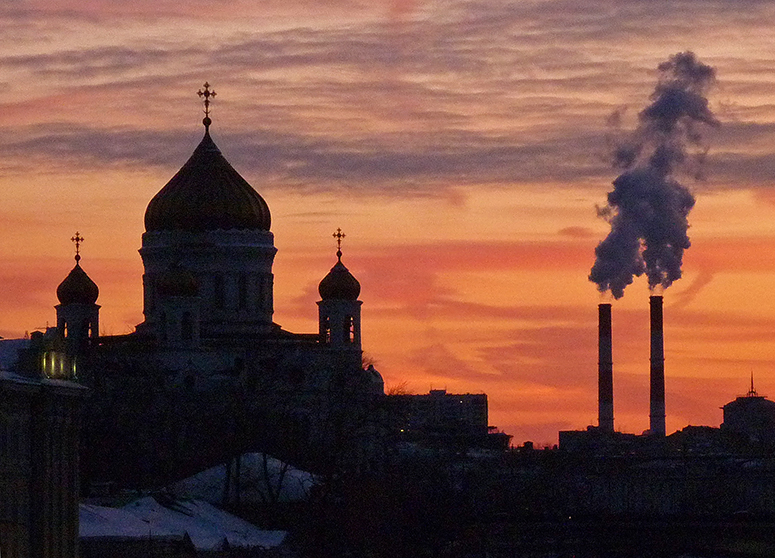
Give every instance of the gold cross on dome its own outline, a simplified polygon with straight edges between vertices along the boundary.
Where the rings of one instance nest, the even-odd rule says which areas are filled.
[[[336,240],[337,242],[337,246],[339,251],[341,251],[341,247],[342,239],[346,236],[345,234],[341,232],[341,228],[337,228],[337,232],[332,235]]]
[[[81,243],[85,240],[82,236],[81,238],[79,231],[74,234],[76,235],[71,238],[71,241],[75,244],[76,250],[76,254],[75,258],[78,262],[81,258],[79,252]]]
[[[204,104],[205,110],[204,110],[206,117],[209,117],[211,98],[214,98],[216,96],[216,92],[214,90],[210,90],[210,84],[206,81],[203,86],[204,90],[200,89],[197,93],[199,97],[204,99]]]

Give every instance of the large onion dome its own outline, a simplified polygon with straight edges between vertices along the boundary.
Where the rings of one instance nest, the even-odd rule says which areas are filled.
[[[318,289],[320,295],[323,300],[357,300],[360,293],[360,284],[344,265],[341,261],[341,251],[337,251],[338,261],[320,283]]]
[[[145,214],[145,227],[147,232],[178,230],[193,232],[220,230],[269,230],[271,223],[270,211],[265,201],[227,161],[211,138],[208,128],[202,140],[190,158],[171,180],[150,201]]]
[[[74,303],[87,304],[94,304],[99,296],[99,291],[98,287],[81,268],[77,257],[75,266],[68,275],[57,288],[57,297],[61,304],[65,305]]]

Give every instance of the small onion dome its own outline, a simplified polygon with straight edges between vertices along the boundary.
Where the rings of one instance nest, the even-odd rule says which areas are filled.
[[[65,305],[74,303],[87,304],[94,304],[99,296],[99,291],[98,287],[81,268],[78,262],[68,275],[57,288],[57,297],[61,304]]]
[[[171,180],[150,201],[145,214],[145,227],[147,232],[178,230],[193,232],[220,230],[269,230],[271,223],[270,211],[265,201],[227,161],[206,131],[202,140],[190,158]]]
[[[337,252],[338,261],[320,283],[318,289],[320,295],[323,300],[333,299],[340,300],[357,300],[360,293],[360,285],[356,278],[351,274],[341,261],[341,251]]]
[[[164,273],[159,279],[156,285],[157,293],[161,296],[184,297],[193,297],[197,296],[199,288],[198,282],[191,272],[178,266],[173,266]]]

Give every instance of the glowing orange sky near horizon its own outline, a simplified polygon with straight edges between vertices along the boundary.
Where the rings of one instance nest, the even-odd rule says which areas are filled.
[[[775,197],[774,102],[775,66],[756,21],[741,18],[724,31],[716,24],[727,13],[713,1],[696,14],[681,2],[670,6],[693,14],[692,25],[655,15],[634,2],[581,19],[570,1],[510,3],[389,1],[278,4],[267,15],[248,10],[241,19],[217,7],[213,22],[168,3],[139,3],[117,17],[107,2],[37,4],[24,2],[24,15],[0,8],[6,34],[0,38],[0,112],[5,132],[0,140],[0,310],[0,336],[13,337],[54,322],[55,289],[73,265],[70,238],[77,229],[85,238],[82,265],[100,287],[101,327],[106,334],[126,333],[142,320],[139,246],[145,205],[187,159],[202,134],[196,90],[206,78],[217,90],[212,135],[228,159],[270,204],[278,254],[275,261],[275,320],[290,331],[315,331],[317,284],[334,262],[333,230],[345,230],[344,261],[362,284],[364,346],[390,387],[405,383],[412,392],[426,392],[430,387],[489,394],[491,423],[514,435],[514,442],[555,443],[557,430],[596,424],[596,324],[599,295],[587,279],[597,245],[609,227],[594,215],[617,173],[606,167],[606,116],[624,103],[630,107],[624,127],[631,125],[653,87],[656,64],[688,46],[718,71],[719,85],[711,101],[724,126],[712,136],[706,183],[688,184],[697,192],[682,280],[665,292],[668,430],[721,422],[720,406],[745,391],[752,370],[760,393],[775,395]],[[648,291],[641,277],[613,307],[616,427],[637,433],[648,427]],[[764,22],[773,9],[756,5]],[[631,32],[640,21],[649,33]]]

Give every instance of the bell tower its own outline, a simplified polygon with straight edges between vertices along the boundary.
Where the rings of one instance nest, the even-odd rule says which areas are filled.
[[[95,303],[100,293],[98,287],[80,266],[80,246],[84,239],[77,231],[72,240],[75,245],[75,266],[58,287],[56,293],[60,303],[55,307],[57,315],[57,326],[56,330],[59,348],[52,347],[44,352],[42,365],[44,374],[51,377],[67,378],[75,376],[77,359],[88,339],[99,337],[99,312],[100,306]]]
[[[341,260],[342,256],[341,246],[342,240],[346,235],[339,228],[333,235],[337,242],[337,262],[319,284],[318,290],[322,300],[317,303],[319,307],[319,330],[320,342],[333,348],[361,352],[361,308],[362,302],[357,299],[360,293],[360,284],[344,265]]]
[[[76,253],[75,257],[76,265],[57,288],[57,294],[60,304],[56,306],[57,316],[57,329],[60,336],[66,340],[69,352],[75,353],[85,340],[99,336],[99,312],[100,306],[96,304],[99,293],[99,288],[80,266],[80,246],[84,239],[77,231],[72,240],[75,245]]]

